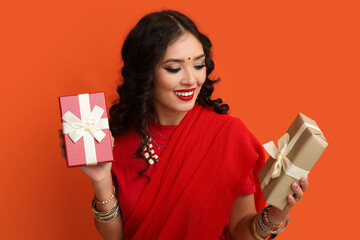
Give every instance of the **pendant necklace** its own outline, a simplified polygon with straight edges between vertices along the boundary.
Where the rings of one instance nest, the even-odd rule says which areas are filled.
[[[165,136],[161,135],[153,130],[151,126],[151,124],[149,124],[149,127],[150,131],[151,131],[157,135],[164,138],[169,138],[172,136]]]
[[[155,149],[154,151],[152,142],[153,143],[157,146],[157,149],[164,148],[167,146],[161,146],[154,141],[149,132],[149,138],[147,143],[144,149],[143,148],[144,154],[144,156],[151,166],[152,165],[158,162],[159,158],[160,157],[156,154],[155,153]],[[150,131],[151,131],[157,135],[164,138],[169,138],[172,136],[165,136],[161,135],[156,132],[151,128],[151,124],[149,124]]]

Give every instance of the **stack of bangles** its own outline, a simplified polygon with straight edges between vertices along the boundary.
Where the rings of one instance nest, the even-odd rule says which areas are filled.
[[[114,186],[114,190],[113,193],[109,198],[104,201],[99,201],[94,197],[92,201],[92,210],[94,214],[95,219],[100,222],[103,223],[107,223],[111,222],[117,218],[120,212],[119,204],[118,200],[116,196],[116,191]],[[96,210],[96,204],[99,204],[104,205],[110,202],[115,196],[115,202],[114,204],[109,210],[102,212]]]
[[[289,218],[288,218],[278,225],[272,224],[268,218],[268,210],[273,206],[269,205],[261,210],[258,214],[255,215],[251,223],[250,228],[250,232],[254,239],[259,240],[263,240],[267,239],[263,237],[258,233],[257,228],[262,230],[264,232],[271,234],[268,239],[274,239],[280,232],[284,231],[287,226],[289,222]],[[268,224],[263,224],[265,223],[262,221],[264,221]]]

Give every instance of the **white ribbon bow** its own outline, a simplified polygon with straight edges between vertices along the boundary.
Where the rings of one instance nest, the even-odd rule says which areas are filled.
[[[282,167],[285,165],[285,159],[287,159],[286,155],[290,152],[290,150],[288,146],[289,140],[289,135],[290,134],[286,133],[278,140],[278,146],[277,148],[273,141],[270,142],[263,145],[266,150],[270,155],[272,158],[276,159],[276,160],[269,172],[271,173],[271,178],[275,178],[279,176],[280,176]]]
[[[321,132],[321,131],[317,126],[307,123],[303,123],[290,142],[289,139],[289,134],[285,133],[278,141],[278,146],[277,148],[273,141],[267,143],[263,145],[265,149],[275,161],[263,180],[261,184],[262,190],[270,181],[272,179],[279,177],[283,168],[285,174],[294,178],[298,180],[303,177],[307,177],[309,172],[292,164],[290,160],[287,157],[287,155],[291,150],[302,134],[306,128],[312,128],[317,130]]]
[[[90,132],[93,137],[99,142],[107,135],[100,129],[108,129],[109,127],[108,123],[106,118],[100,119],[104,111],[105,110],[100,107],[96,105],[92,111],[89,116],[87,120],[81,120],[74,115],[74,114],[69,111],[66,112],[62,118],[65,122],[63,124],[63,133],[69,133],[69,136],[75,144],[81,137],[83,137],[86,132]]]

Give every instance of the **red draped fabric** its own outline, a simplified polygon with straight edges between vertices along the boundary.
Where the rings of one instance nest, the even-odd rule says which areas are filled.
[[[263,148],[240,120],[229,116],[217,114],[212,110],[196,105],[193,109],[189,111],[173,133],[156,166],[151,173],[151,180],[143,185],[144,190],[138,200],[134,209],[125,222],[124,231],[126,239],[218,239],[229,219],[229,215],[233,204],[237,196],[241,195],[242,187],[248,180],[249,173],[252,173],[256,184],[255,201],[257,210],[261,209],[265,204],[256,175],[264,162]],[[125,148],[127,143],[122,141],[121,135],[115,139],[114,157],[124,159],[129,159],[142,170],[144,166],[143,162],[138,159],[131,158],[134,149]],[[139,137],[131,130],[125,133],[127,139],[131,139],[135,142],[139,143]],[[113,173],[115,178],[122,165],[115,161],[113,165]],[[122,182],[117,179],[120,193]],[[127,169],[121,169],[122,174]],[[123,200],[119,198],[120,206]],[[141,176],[130,176],[134,178]]]

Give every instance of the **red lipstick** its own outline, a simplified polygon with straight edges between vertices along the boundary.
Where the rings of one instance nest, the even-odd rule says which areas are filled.
[[[184,101],[189,101],[193,99],[195,90],[197,88],[194,88],[190,89],[183,89],[174,91],[174,94],[180,99]]]

